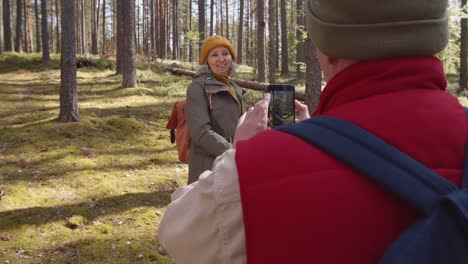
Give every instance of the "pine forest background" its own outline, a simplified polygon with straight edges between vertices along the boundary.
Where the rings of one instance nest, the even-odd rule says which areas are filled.
[[[187,181],[187,165],[178,162],[175,146],[171,144],[166,124],[174,103],[183,99],[196,68],[201,40],[210,35],[223,35],[230,39],[237,53],[237,62],[240,66],[235,76],[237,84],[248,90],[244,97],[248,108],[261,97],[268,83],[291,83],[295,85],[298,98],[314,110],[324,84],[312,41],[307,37],[304,13],[306,0],[0,0],[0,263],[174,263],[159,247],[156,231],[172,192]],[[467,0],[450,0],[450,39],[447,48],[438,54],[447,73],[448,89],[463,105],[468,106],[467,67],[467,23],[468,13]]]

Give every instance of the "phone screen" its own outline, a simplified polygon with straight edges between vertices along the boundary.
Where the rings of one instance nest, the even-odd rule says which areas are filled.
[[[268,91],[271,95],[269,107],[269,126],[273,128],[277,126],[291,124],[295,122],[295,114],[294,97],[295,91],[293,85],[285,84],[272,84],[268,86]]]

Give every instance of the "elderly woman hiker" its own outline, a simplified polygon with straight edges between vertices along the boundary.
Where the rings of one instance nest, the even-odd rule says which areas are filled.
[[[186,96],[185,115],[189,130],[190,140],[190,152],[188,184],[195,182],[203,171],[210,170],[216,157],[220,155],[228,149],[232,147],[232,141],[237,123],[243,112],[242,89],[229,78],[234,72],[237,66],[234,62],[236,55],[232,45],[229,40],[222,36],[210,36],[203,41],[199,57],[199,67],[197,71],[197,76],[188,87]]]

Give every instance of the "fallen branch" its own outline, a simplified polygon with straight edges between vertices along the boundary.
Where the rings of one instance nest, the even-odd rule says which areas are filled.
[[[268,83],[261,83],[253,81],[244,80],[233,78],[232,80],[241,87],[248,89],[264,92],[267,91]],[[180,68],[177,68],[169,66],[165,66],[163,67],[172,73],[178,75],[183,75],[188,76],[195,77],[195,71],[192,71]],[[299,101],[304,101],[304,94],[305,93],[296,91],[295,95],[296,99],[301,100]]]

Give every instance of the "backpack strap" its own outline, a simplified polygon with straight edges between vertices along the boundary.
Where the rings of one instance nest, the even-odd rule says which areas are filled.
[[[468,189],[468,143],[467,141],[465,148],[465,154],[464,167],[464,171],[462,183],[462,188],[467,189]],[[466,107],[464,109],[467,117],[468,119],[468,108]]]
[[[275,129],[298,137],[327,153],[376,182],[399,197],[405,200],[426,214],[429,214],[439,201],[441,196],[451,193],[459,188],[455,185],[389,144],[367,131],[347,121],[335,117],[325,116],[319,116],[288,126],[281,126]],[[468,155],[465,156],[464,182],[468,182]]]

